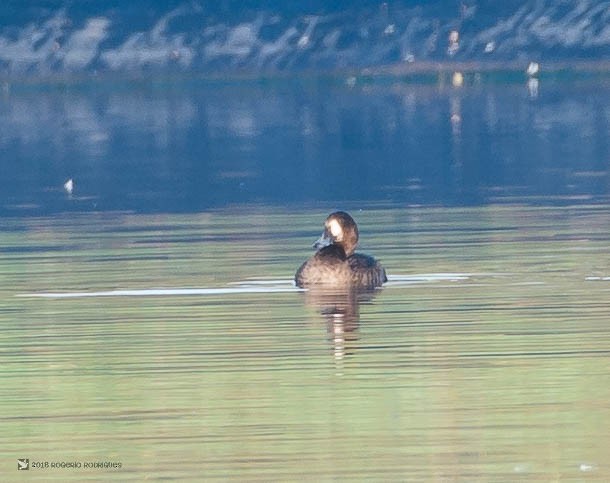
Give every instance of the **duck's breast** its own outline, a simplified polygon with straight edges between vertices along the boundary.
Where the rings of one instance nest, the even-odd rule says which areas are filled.
[[[343,251],[333,246],[329,246],[319,251],[299,267],[295,275],[295,282],[298,287],[314,286],[314,285],[334,287],[349,286],[351,278],[351,269],[347,262]]]

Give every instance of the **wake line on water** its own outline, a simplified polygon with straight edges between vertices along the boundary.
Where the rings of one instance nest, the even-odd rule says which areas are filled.
[[[91,292],[46,292],[17,294],[16,297],[25,298],[46,298],[51,299],[74,298],[129,297],[168,296],[217,295],[230,295],[235,294],[304,292],[307,290],[295,287],[292,280],[252,280],[228,283],[229,287],[205,288],[164,288],[142,289],[125,289]],[[386,287],[395,287],[415,284],[439,282],[456,282],[468,280],[472,274],[454,273],[440,273],[436,274],[390,275]]]
[[[38,293],[18,294],[17,297],[52,298],[77,298],[110,297],[135,297],[158,296],[181,296],[204,295],[225,295],[230,294],[263,293],[298,292],[303,290],[296,287],[231,287],[227,288],[194,288],[156,289],[113,290],[94,292],[74,292]]]

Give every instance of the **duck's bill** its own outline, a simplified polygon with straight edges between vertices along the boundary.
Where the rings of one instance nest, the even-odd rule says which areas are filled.
[[[319,250],[323,248],[332,244],[332,240],[325,231],[321,236],[313,245],[313,247],[317,250]]]

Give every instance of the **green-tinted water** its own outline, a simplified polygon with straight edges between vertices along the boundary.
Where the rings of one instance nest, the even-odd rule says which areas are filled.
[[[275,293],[260,284],[253,294],[241,290],[244,281],[271,281],[286,288],[297,266],[311,253],[310,249],[327,211],[290,212],[267,208],[236,209],[192,215],[71,214],[46,218],[4,219],[0,235],[0,371],[0,423],[2,430],[0,472],[4,481],[19,480],[17,457],[50,466],[30,469],[27,476],[54,480],[230,479],[239,480],[426,480],[430,481],[609,480],[610,424],[610,213],[608,205],[553,208],[514,206],[451,209],[425,208],[351,210],[360,226],[362,251],[380,258],[394,279],[372,299],[356,304],[343,300],[319,301],[296,291]],[[113,291],[120,289],[144,291],[130,296],[59,298],[18,297],[27,294]],[[121,468],[50,468],[61,462],[121,462]],[[195,295],[146,294],[147,289],[227,288]]]

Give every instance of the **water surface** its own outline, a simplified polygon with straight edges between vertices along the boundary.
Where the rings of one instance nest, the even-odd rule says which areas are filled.
[[[361,227],[361,249],[380,258],[393,278],[384,289],[361,301],[312,300],[288,284],[319,232],[326,211],[241,206],[195,214],[64,213],[52,216],[4,218],[0,239],[2,285],[0,289],[1,407],[3,474],[16,478],[16,458],[28,457],[32,461],[121,461],[120,470],[32,469],[29,475],[52,480],[174,478],[256,480],[335,479],[388,480],[608,480],[609,435],[610,283],[610,217],[607,205],[576,205],[558,208],[512,205],[461,208],[365,206],[351,209]],[[97,292],[129,289],[160,293],[78,298],[35,298],[26,294]],[[222,290],[178,295],[163,290],[213,288]],[[268,286],[288,288],[286,292],[268,291]]]
[[[5,84],[0,97],[0,409],[2,480],[17,480],[17,457],[33,463],[108,462],[121,468],[30,468],[28,476],[44,480],[232,479],[236,481],[335,480],[513,481],[518,480],[610,480],[609,374],[610,338],[610,94],[606,77],[543,72],[534,82],[522,73],[465,72],[461,79],[436,71],[423,77],[313,76],[215,80],[189,76],[135,82],[125,78]],[[328,213],[338,208],[349,211],[360,225],[362,251],[380,258],[391,278],[381,291],[356,297],[303,292],[291,285],[295,269],[306,259]]]
[[[33,216],[68,211],[86,212],[133,211],[140,213],[200,212],[233,204],[300,205],[343,208],[347,202],[457,206],[510,202],[607,202],[610,192],[610,85],[605,78],[541,77],[533,91],[522,72],[506,75],[465,75],[462,87],[453,87],[450,75],[434,73],[424,79],[355,77],[353,86],[345,78],[309,77],[222,81],[183,78],[180,82],[153,78],[150,82],[110,81],[13,84],[0,102],[0,148],[3,174],[0,178],[0,215]],[[73,180],[73,196],[66,196],[62,187],[68,178]]]

